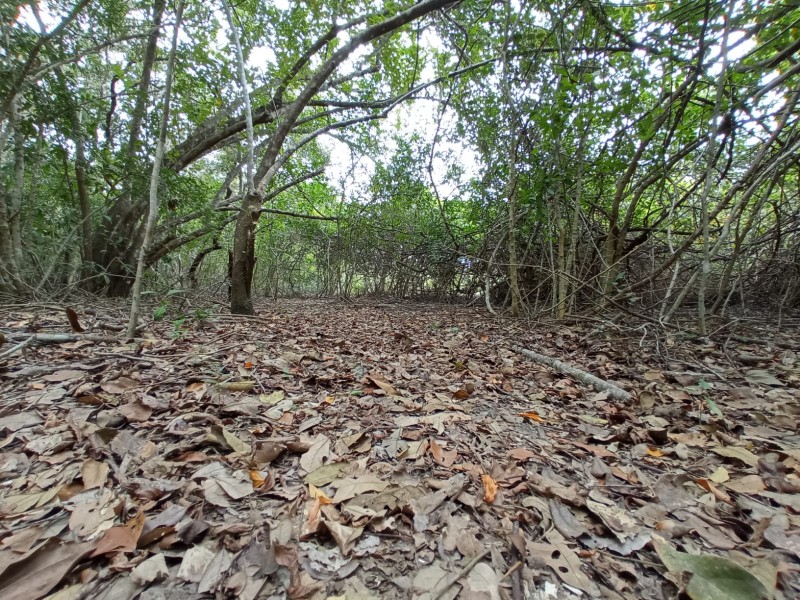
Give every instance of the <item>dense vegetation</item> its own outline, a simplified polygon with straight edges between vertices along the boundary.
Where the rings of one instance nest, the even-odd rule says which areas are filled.
[[[296,294],[352,295],[369,294],[478,300],[497,310],[549,312],[557,316],[613,305],[668,321],[680,307],[692,306],[702,332],[710,316],[754,306],[780,311],[800,305],[800,107],[800,10],[795,3],[755,0],[648,2],[444,0],[286,3],[246,0],[232,4],[154,0],[53,0],[2,4],[0,82],[0,294],[27,297],[81,289],[113,296],[130,295],[141,254],[145,289],[161,291],[201,285],[224,295],[230,276],[233,311],[251,312],[253,296]],[[146,235],[148,213],[155,217],[151,235]]]

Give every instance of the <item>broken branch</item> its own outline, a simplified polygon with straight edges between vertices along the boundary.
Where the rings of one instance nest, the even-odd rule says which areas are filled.
[[[579,382],[591,386],[598,391],[603,392],[607,392],[612,399],[623,401],[627,401],[631,400],[631,394],[613,384],[554,358],[544,355],[513,345],[512,350],[529,358],[575,379]]]

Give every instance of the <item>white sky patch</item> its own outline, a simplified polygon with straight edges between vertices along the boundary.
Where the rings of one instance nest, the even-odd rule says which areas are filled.
[[[457,117],[449,110],[444,116],[435,147],[432,173],[433,181],[441,197],[448,198],[456,195],[461,184],[478,174],[480,167],[479,157],[473,149],[460,143],[447,141],[443,136],[454,124]],[[402,130],[403,137],[417,135],[428,144],[433,143],[439,116],[439,104],[427,101],[418,101],[398,106],[379,126],[381,131],[378,135],[384,143],[383,151],[376,159],[387,162],[396,149],[392,134]],[[330,161],[326,169],[326,175],[330,183],[345,197],[353,198],[354,193],[366,189],[375,170],[375,162],[369,157],[353,153],[347,144],[331,136],[322,136],[319,143],[329,152]],[[448,171],[455,161],[463,170],[462,181],[451,181],[447,179]],[[430,179],[424,170],[417,175],[430,186]],[[419,158],[425,165],[429,162],[428,154]]]
[[[745,56],[757,46],[756,41],[752,39],[744,39],[747,33],[739,30],[734,30],[729,33],[728,40],[728,49],[727,56],[729,65],[739,60]],[[720,44],[716,44],[712,47],[714,63],[708,67],[708,72],[709,76],[714,77],[718,76],[722,68],[722,60],[721,53],[722,49]]]
[[[365,57],[371,53],[373,49],[370,45],[362,45],[354,50],[342,64],[340,68],[337,71],[337,76],[351,73],[356,70],[356,65]],[[350,36],[345,33],[341,33],[337,36],[343,45],[349,42]]]
[[[41,33],[41,28],[30,5],[27,4],[19,8],[17,23],[22,23],[38,33]],[[60,21],[59,17],[50,11],[49,7],[45,4],[40,2],[38,5],[39,16],[49,32],[55,28]]]
[[[261,69],[266,64],[275,65],[277,60],[276,54],[273,49],[267,46],[256,46],[251,49],[249,57],[247,61],[247,66],[252,69]]]

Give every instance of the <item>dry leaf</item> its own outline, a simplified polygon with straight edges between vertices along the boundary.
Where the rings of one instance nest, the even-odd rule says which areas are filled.
[[[489,475],[484,474],[480,476],[483,484],[484,492],[483,500],[490,504],[495,501],[498,488],[497,482]]]

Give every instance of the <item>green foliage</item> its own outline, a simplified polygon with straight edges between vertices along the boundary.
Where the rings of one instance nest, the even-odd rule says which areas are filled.
[[[270,199],[266,208],[338,219],[314,220],[264,214],[257,233],[256,293],[397,294],[474,295],[487,278],[501,287],[505,276],[511,139],[516,139],[516,226],[527,289],[551,304],[557,265],[574,242],[576,255],[570,273],[590,304],[602,282],[617,292],[669,260],[673,250],[686,238],[678,281],[698,266],[701,207],[711,212],[710,244],[720,243],[711,274],[721,284],[727,263],[785,273],[797,252],[797,173],[787,166],[797,124],[796,108],[778,125],[799,79],[784,51],[796,41],[799,9],[791,4],[738,3],[731,17],[731,48],[720,107],[715,106],[726,5],[688,1],[632,5],[523,2],[509,13],[504,5],[465,1],[365,45],[339,67],[304,111],[283,148],[290,155],[271,183],[274,190],[341,159],[314,135],[326,128],[355,160],[352,173],[308,179]],[[129,148],[154,1],[104,0],[88,4],[62,34],[44,44],[31,5],[3,4],[1,30],[9,51],[0,65],[0,98],[16,95],[16,121],[0,114],[9,136],[0,156],[0,175],[6,206],[20,198],[18,233],[27,281],[67,284],[93,277],[100,286],[114,281],[114,266],[129,274],[141,237],[162,99],[166,40],[175,7],[167,3],[138,137]],[[198,280],[220,292],[224,290],[233,211],[243,190],[244,128],[237,69],[228,27],[214,4],[188,3],[178,50],[178,69],[159,194],[161,205],[149,286],[167,291],[184,284],[189,264],[214,241],[223,249],[204,258]],[[401,0],[385,3],[318,0],[281,7],[247,0],[236,4],[235,21],[245,49],[246,75],[256,116],[259,153],[277,125],[272,102],[291,102],[323,63],[358,32],[411,5]],[[720,154],[712,169],[710,191],[701,203],[709,140],[723,114],[736,118],[735,135],[714,137]],[[59,0],[38,7],[49,30],[75,6]],[[414,108],[381,113],[397,97],[435,77],[441,78],[416,93]],[[341,25],[361,16],[365,21],[339,32],[308,59],[297,62],[334,24]],[[661,280],[649,293],[628,293],[629,302],[658,302],[668,283]],[[80,204],[77,145],[85,151],[87,206]],[[408,125],[432,106],[437,123],[424,132]],[[91,226],[94,265],[85,264],[88,245],[81,240],[84,220]],[[156,312],[164,319],[173,308],[168,294]],[[18,163],[24,162],[22,189],[17,190]],[[753,193],[734,211],[744,189]],[[748,172],[758,157],[766,157],[754,172]]]

